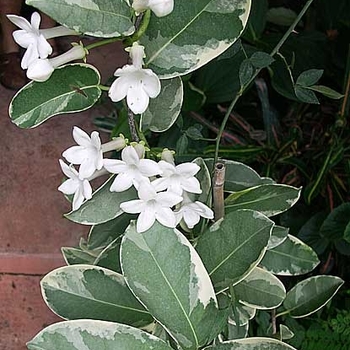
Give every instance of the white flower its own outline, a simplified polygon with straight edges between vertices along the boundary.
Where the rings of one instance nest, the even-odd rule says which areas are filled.
[[[73,146],[62,153],[63,157],[69,162],[73,164],[80,164],[79,173],[79,179],[84,179],[88,178],[94,174],[95,170],[100,170],[103,166],[103,155],[100,137],[98,131],[93,131],[90,138],[88,134],[79,128],[75,126],[73,129],[73,137],[76,142],[79,146]]]
[[[180,204],[180,208],[175,213],[177,220],[178,224],[182,219],[190,230],[199,222],[201,217],[208,219],[214,219],[214,214],[212,210],[200,201],[191,201],[191,200],[185,191],[183,194],[184,200]]]
[[[77,210],[81,206],[85,199],[90,199],[92,196],[92,189],[88,179],[80,179],[77,171],[73,166],[69,166],[61,160],[59,160],[61,168],[63,172],[68,178],[67,180],[58,187],[58,190],[67,195],[71,195],[74,194],[72,205],[72,210]]]
[[[21,66],[23,69],[27,69],[31,63],[35,60],[39,58],[43,59],[48,57],[48,55],[52,53],[52,48],[45,38],[40,32],[39,29],[41,18],[38,12],[34,12],[31,17],[31,21],[30,23],[24,18],[19,16],[13,15],[8,15],[9,20],[21,29],[13,32],[13,36],[15,41],[21,46],[27,49],[22,59]]]
[[[157,175],[161,173],[161,171],[157,163],[151,160],[147,159],[140,159],[136,151],[133,146],[127,146],[122,150],[121,156],[122,160],[108,159],[104,159],[104,165],[105,169],[114,174],[118,174],[114,180],[109,191],[120,192],[124,191],[128,189],[133,185],[137,188],[141,181],[149,181],[148,178],[149,177]]]
[[[112,84],[109,90],[109,96],[113,102],[117,102],[126,97],[128,106],[134,114],[141,114],[145,112],[149,103],[149,98],[154,98],[159,95],[161,88],[159,79],[155,73],[150,69],[144,69],[142,68],[144,53],[144,47],[136,43],[134,43],[130,50],[130,54],[133,64],[131,65],[125,65],[124,67],[117,69],[114,75],[118,77]]]
[[[157,191],[161,191],[166,189],[179,195],[182,195],[183,191],[199,194],[202,192],[200,186],[198,179],[194,175],[201,169],[198,165],[194,163],[183,163],[176,166],[162,160],[158,163],[162,171],[162,177],[154,180],[152,183],[155,187]]]
[[[54,71],[54,69],[64,64],[78,59],[82,59],[85,57],[86,53],[85,49],[80,45],[75,45],[68,51],[56,57],[49,59],[47,58],[43,59],[37,58],[31,62],[29,66],[28,65],[27,76],[28,78],[35,81],[42,82],[48,80]]]
[[[138,193],[139,199],[121,203],[120,208],[125,212],[133,214],[140,213],[137,220],[136,230],[140,233],[146,231],[154,224],[155,220],[159,221],[164,226],[172,228],[176,226],[176,218],[174,213],[170,208],[182,201],[182,197],[170,192],[165,192],[157,193],[153,186],[148,182],[144,182],[139,186]]]
[[[173,11],[174,5],[174,0],[134,0],[132,6],[137,13],[140,13],[148,9],[149,9],[154,12],[157,17],[161,17],[165,16],[169,14]]]

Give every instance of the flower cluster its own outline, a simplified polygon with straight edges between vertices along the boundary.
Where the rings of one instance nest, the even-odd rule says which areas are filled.
[[[145,146],[141,143],[127,145],[127,141],[122,136],[102,145],[98,132],[94,131],[90,136],[78,127],[73,128],[73,137],[77,144],[64,151],[62,155],[71,165],[68,165],[60,159],[61,169],[68,178],[58,189],[66,195],[73,195],[73,210],[77,210],[84,201],[92,198],[92,189],[89,181],[103,174],[117,174],[110,188],[111,192],[123,192],[133,187],[137,190],[138,198],[130,201],[121,203],[120,207],[125,213],[139,214],[137,221],[137,232],[143,232],[149,229],[156,220],[166,227],[175,227],[181,222],[191,229],[198,223],[201,217],[209,219],[213,218],[213,211],[200,201],[193,201],[191,197],[202,192],[199,181],[195,176],[201,168],[196,163],[183,163],[175,166],[171,152],[165,148],[162,154],[162,159],[158,162],[145,158]],[[121,150],[121,159],[109,159],[102,157],[105,153],[113,150]],[[79,170],[74,169],[74,165],[79,165]]]
[[[39,13],[34,12],[31,17],[31,23],[24,18],[16,15],[7,15],[8,19],[21,29],[13,32],[13,37],[17,44],[26,49],[25,53],[22,59],[21,64],[22,69],[27,70],[27,77],[32,80],[41,82],[49,79],[55,68],[77,59],[81,59],[85,57],[86,53],[85,49],[80,45],[75,45],[72,49],[61,55],[53,58],[48,58],[48,56],[52,54],[53,50],[47,39],[49,39],[69,35],[76,35],[78,34],[74,31],[62,26],[46,29],[39,29],[41,18]]]

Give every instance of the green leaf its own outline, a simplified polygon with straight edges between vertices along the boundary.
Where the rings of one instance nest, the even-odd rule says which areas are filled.
[[[205,348],[202,350],[261,350],[297,350],[289,345],[278,340],[270,338],[258,337],[249,337],[251,338],[233,340],[220,343]]]
[[[61,249],[65,262],[69,265],[84,264],[88,264],[93,265],[96,258],[97,257],[88,252],[84,251],[80,248],[62,247]]]
[[[120,203],[134,199],[137,197],[136,191],[132,188],[126,191],[118,193],[110,191],[110,187],[115,177],[113,175],[109,180],[104,183],[98,190],[94,192],[92,198],[84,203],[80,208],[65,215],[70,220],[74,222],[86,225],[94,225],[104,223],[113,219],[123,214],[123,212],[120,208]]]
[[[218,313],[216,296],[209,277],[200,258],[192,246],[180,231],[162,226],[156,222],[148,231],[141,234],[136,231],[135,224],[133,221],[127,230],[122,242],[121,251],[121,265],[128,286],[142,303],[150,312],[168,331],[179,343],[183,349],[195,349],[211,340],[209,336],[217,320]],[[222,330],[218,330],[214,337]]]
[[[340,99],[344,97],[345,96],[332,89],[328,87],[321,85],[315,85],[308,87],[308,88],[314,91],[318,92],[327,97],[333,99]]]
[[[130,8],[125,0],[115,0],[111,1],[99,0],[88,0],[84,1],[78,0],[26,0],[26,3],[39,9],[63,25],[72,29],[78,32],[97,37],[118,37],[122,35],[127,36],[133,34],[135,29],[131,20],[131,13]]]
[[[318,82],[318,81],[322,76],[324,71],[320,69],[311,69],[301,73],[297,79],[296,84],[301,86],[304,87],[310,87]]]
[[[286,340],[290,339],[294,337],[294,333],[286,326],[282,324],[281,323],[279,329],[280,340]]]
[[[101,91],[98,85],[100,84],[100,75],[96,68],[90,65],[84,64],[69,64],[56,69],[48,81],[42,82],[31,82],[18,91],[11,101],[9,108],[10,119],[18,126],[22,128],[30,128],[35,127],[52,117],[59,114],[80,112],[91,107],[97,102],[101,95]]]
[[[299,198],[301,189],[286,185],[278,184],[267,184],[265,185],[256,186],[242,191],[234,193],[227,197],[225,201],[225,207],[228,213],[229,212],[239,209],[250,209],[258,211],[269,217],[279,214],[289,209],[296,203]]]
[[[264,310],[278,307],[283,301],[286,295],[286,291],[284,286],[279,279],[267,271],[260,268],[256,267],[247,277],[234,287],[234,295],[242,304],[255,308]]]
[[[274,58],[270,55],[268,53],[259,51],[260,52],[255,52],[250,58],[250,62],[252,63],[254,67],[260,69],[265,68],[272,64],[274,62]]]
[[[149,107],[142,116],[142,125],[143,129],[148,130],[148,129],[154,132],[163,132],[169,129],[173,125],[180,114],[183,100],[183,86],[181,78],[177,77],[172,79],[161,80],[161,93],[154,99],[150,99]]]
[[[233,0],[229,2],[222,0],[176,0],[174,4],[174,10],[170,15],[160,18],[152,16],[146,33],[141,37],[140,42],[145,47],[146,55],[145,64],[151,68],[155,73],[165,78],[186,74],[204,65],[222,53],[236,41],[245,27],[249,15],[251,0]]]
[[[278,25],[285,26],[289,27],[294,21],[297,17],[297,15],[293,10],[283,7],[273,7],[268,10],[268,11],[266,15],[266,18],[268,22]]]
[[[246,85],[249,84],[249,83],[255,72],[254,66],[250,60],[251,59],[246,59],[241,63],[239,71],[239,77],[241,88],[245,88]]]
[[[204,92],[191,83],[191,81],[185,81],[184,84],[184,100],[182,108],[183,111],[199,111],[206,101],[206,96]]]
[[[288,235],[287,239],[281,244],[271,250],[267,250],[263,259],[260,263],[262,267],[275,274],[285,276],[301,275],[312,271],[319,263],[317,255],[311,248],[295,237],[291,235]]]
[[[258,212],[250,210],[239,210],[226,214],[224,219],[220,220],[212,225],[199,239],[196,248],[204,263],[214,284],[215,288],[219,291],[224,289],[233,284],[236,284],[247,276],[260,261],[264,255],[271,231],[274,223],[266,217]]]
[[[315,93],[309,89],[301,87],[302,86],[296,85],[295,86],[295,94],[299,101],[311,104],[319,104],[319,101]]]
[[[252,6],[251,11],[247,25],[245,31],[243,35],[245,39],[246,39],[250,42],[255,42],[260,38],[264,31],[266,23],[266,15],[268,8],[268,0],[256,0],[252,2]]]
[[[283,305],[286,310],[291,317],[298,318],[305,317],[317,311],[323,307],[336,293],[343,284],[343,280],[337,277],[324,275],[322,276],[314,276],[300,282],[296,285],[288,292]]]
[[[143,326],[152,322],[153,318],[136,299],[126,285],[123,276],[115,272],[99,267],[88,265],[73,265],[55,269],[44,277],[41,282],[41,287],[44,300],[50,309],[62,318],[69,319],[94,319],[117,322],[137,326]]]
[[[121,237],[118,237],[104,248],[96,258],[94,261],[94,265],[100,266],[116,272],[121,274],[120,259],[120,251]]]
[[[267,249],[269,250],[274,248],[283,243],[287,238],[289,230],[289,228],[284,227],[276,225],[273,228],[271,236],[268,243]]]
[[[91,320],[75,320],[56,323],[47,327],[35,336],[27,345],[29,350],[122,350],[129,350],[133,349],[142,350],[173,350],[165,342],[143,331],[126,325],[103,321]]]

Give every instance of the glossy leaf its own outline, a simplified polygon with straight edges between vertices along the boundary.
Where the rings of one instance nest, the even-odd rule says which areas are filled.
[[[136,191],[132,188],[126,191],[118,193],[119,192],[111,192],[110,187],[114,179],[113,175],[109,180],[104,183],[98,190],[94,192],[92,198],[84,203],[80,208],[65,215],[70,220],[74,222],[86,225],[92,225],[101,224],[114,219],[124,213],[120,208],[120,203],[134,199],[137,197]]]
[[[151,99],[148,108],[142,116],[142,125],[143,129],[148,130],[148,129],[154,132],[163,132],[169,129],[173,125],[180,114],[183,100],[183,86],[181,78],[177,77],[172,79],[161,80],[161,92],[155,99]]]
[[[196,248],[206,267],[217,291],[222,290],[233,284],[236,284],[248,275],[253,268],[256,267],[264,255],[271,231],[274,223],[266,217],[258,212],[250,210],[240,210],[227,214],[224,219],[220,220],[212,225],[199,239]]]
[[[26,0],[27,4],[36,7],[63,25],[72,29],[78,32],[97,37],[118,37],[122,35],[131,35],[135,29],[131,20],[131,13],[130,8],[125,0],[115,0],[111,1],[97,0],[87,0],[83,1],[79,0]]]
[[[269,350],[297,350],[289,345],[278,340],[270,338],[258,337],[249,337],[251,338],[233,340],[220,343],[204,348],[204,350],[260,350],[264,349]]]
[[[11,120],[18,126],[22,128],[30,128],[35,127],[52,117],[59,114],[80,112],[91,107],[97,102],[101,95],[101,91],[98,85],[100,84],[100,75],[96,68],[90,65],[84,64],[71,64],[61,67],[55,70],[49,80],[42,82],[30,82],[17,92],[10,103],[9,112]]]
[[[142,350],[173,350],[165,342],[143,331],[126,325],[103,321],[91,320],[74,320],[72,321],[67,321],[54,324],[47,327],[35,336],[27,345],[29,350],[87,350],[129,350],[133,349]]]
[[[288,235],[287,239],[281,244],[271,250],[267,250],[265,255],[260,264],[266,269],[271,272],[278,275],[287,276],[301,275],[312,271],[319,263],[317,255],[311,248],[295,237],[291,235]]]
[[[267,249],[269,250],[274,248],[283,243],[287,238],[289,230],[289,228],[284,227],[276,225],[273,228],[271,236],[268,243]]]
[[[54,270],[44,277],[41,282],[41,287],[44,300],[50,309],[62,318],[69,319],[81,319],[88,318],[101,320],[118,322],[136,326],[140,326],[148,324],[153,320],[152,316],[148,313],[132,294],[126,285],[123,276],[115,272],[99,267],[88,265],[74,265],[60,268]]]
[[[269,272],[257,267],[242,281],[234,287],[234,296],[242,303],[251,307],[264,310],[278,307],[283,301],[286,295],[286,291],[284,286],[280,280]]]
[[[249,188],[249,189],[234,193],[225,199],[225,207],[228,213],[229,212],[239,209],[250,209],[258,211],[269,217],[279,214],[289,209],[296,203],[299,198],[301,190],[292,186],[277,184],[267,184]]]
[[[283,306],[290,316],[296,318],[305,317],[317,311],[325,305],[336,293],[343,284],[345,282],[338,277],[322,275],[324,276],[314,276],[300,282],[296,285],[288,292],[285,300]]]
[[[167,228],[157,223],[153,225],[151,229],[141,234],[136,231],[135,223],[132,223],[127,230],[122,242],[121,251],[121,265],[128,286],[149,311],[168,331],[181,345],[182,349],[196,349],[207,342],[217,320],[218,313],[216,296],[209,277],[197,253],[181,232],[175,229]],[[220,333],[220,328],[214,336]]]
[[[174,10],[170,15],[160,18],[152,16],[146,32],[140,39],[141,44],[145,46],[146,54],[145,64],[155,71],[160,76],[168,78],[186,74],[204,65],[222,53],[238,39],[246,24],[249,15],[251,0],[233,0],[228,3],[226,0],[195,0],[191,1],[185,0],[176,0],[174,4]]]

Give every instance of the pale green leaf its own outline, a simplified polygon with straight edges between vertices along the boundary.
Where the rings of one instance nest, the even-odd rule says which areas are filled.
[[[239,77],[241,88],[245,88],[245,86],[249,83],[255,72],[255,69],[253,65],[249,59],[246,59],[241,63],[239,73]]]
[[[345,96],[332,89],[326,86],[320,85],[315,85],[308,87],[308,88],[314,91],[318,92],[327,97],[333,99],[340,99],[344,97]]]
[[[249,337],[251,338],[233,340],[220,343],[205,348],[202,350],[297,350],[289,345],[276,339],[260,337]]]
[[[209,277],[198,255],[190,243],[178,230],[164,227],[156,222],[148,231],[141,234],[136,231],[133,221],[127,230],[122,242],[121,251],[121,265],[127,284],[133,292],[151,313],[181,345],[182,349],[196,349],[201,345],[205,345],[209,340],[212,329],[217,321],[218,313],[216,296]],[[220,329],[211,336],[216,336]]]
[[[267,250],[265,255],[260,264],[266,269],[271,272],[278,275],[287,276],[301,275],[312,271],[319,263],[317,255],[310,247],[292,235],[288,235],[287,239],[281,244],[271,250]]]
[[[118,237],[104,248],[99,254],[94,261],[94,265],[100,266],[111,270],[116,272],[121,273],[120,260],[120,251],[121,237]]]
[[[91,107],[97,102],[101,95],[101,91],[99,87],[100,81],[100,75],[96,68],[90,65],[84,64],[71,64],[61,67],[55,70],[49,80],[42,82],[31,82],[26,85],[16,93],[11,102],[9,108],[9,114],[12,121],[18,126],[22,128],[30,128],[38,126],[46,120],[56,115],[67,113],[73,113],[82,111]]]
[[[280,324],[280,330],[279,332],[280,336],[280,340],[286,340],[290,339],[294,337],[294,333],[286,326],[282,324]]]
[[[67,265],[84,264],[89,264],[93,265],[96,258],[97,257],[93,255],[88,252],[84,251],[79,248],[66,247],[62,247],[61,250],[62,253],[65,261]]]
[[[173,350],[166,343],[150,334],[135,328],[126,325],[103,321],[91,320],[72,320],[53,324],[47,327],[35,336],[27,345],[29,350],[133,350]]]
[[[136,326],[142,326],[151,323],[153,318],[136,299],[126,285],[123,276],[115,272],[99,267],[88,265],[73,265],[55,269],[44,277],[41,282],[41,288],[44,300],[50,309],[62,318],[69,319],[82,319],[86,318],[118,322]]]
[[[224,219],[218,221],[211,226],[199,239],[196,248],[206,267],[217,291],[222,290],[233,284],[236,284],[247,276],[254,267],[256,267],[264,255],[271,231],[274,223],[266,217],[258,212],[250,210],[240,210],[227,214]]]
[[[173,125],[180,114],[183,100],[183,86],[181,78],[177,77],[172,79],[161,80],[161,92],[155,99],[151,99],[148,108],[142,116],[142,128],[145,130],[150,130],[154,132],[163,132],[169,129]]]
[[[258,211],[269,217],[279,214],[289,209],[296,203],[299,198],[301,190],[291,186],[279,184],[268,184],[264,185],[256,186],[242,191],[231,194],[225,201],[225,206],[227,213],[239,209],[250,209]]]
[[[300,282],[291,289],[287,294],[283,306],[290,316],[296,318],[305,317],[317,311],[325,305],[336,293],[343,284],[344,282],[340,277],[321,275],[323,276],[314,276]]]
[[[250,0],[201,0],[175,0],[174,9],[170,15],[160,18],[152,16],[146,32],[140,39],[141,44],[145,46],[146,54],[145,63],[159,75],[167,78],[186,74],[204,65],[222,53],[236,41],[242,32],[248,19],[251,4]]]
[[[296,84],[297,84],[303,87],[309,87],[317,83],[318,81],[322,76],[324,71],[320,69],[311,69],[301,73],[297,79]]]
[[[246,338],[248,334],[249,326],[249,322],[246,323],[242,325],[237,326],[237,324],[233,322],[229,318],[227,325],[227,340],[231,340],[238,339]]]
[[[131,13],[130,8],[125,0],[115,0],[111,1],[99,0],[26,0],[26,3],[39,9],[63,25],[72,29],[78,32],[97,37],[118,37],[122,35],[131,35],[135,29],[131,20]]]
[[[284,227],[276,225],[273,228],[273,230],[270,238],[268,244],[267,249],[269,250],[274,248],[283,243],[287,238],[289,230],[289,228]]]
[[[295,85],[295,94],[299,101],[306,103],[313,104],[319,104],[319,101],[315,93],[311,90],[307,88],[302,87],[298,85]]]
[[[123,192],[111,192],[110,187],[115,178],[113,175],[109,180],[104,183],[98,190],[94,192],[92,198],[84,203],[80,208],[65,215],[70,220],[74,222],[86,225],[94,225],[104,223],[113,219],[123,214],[123,212],[120,208],[120,204],[137,198],[136,191],[132,188]]]
[[[259,51],[260,52],[256,52],[250,57],[250,61],[254,66],[255,67],[259,69],[265,68],[272,64],[274,61],[273,57],[270,55],[268,53]]]

